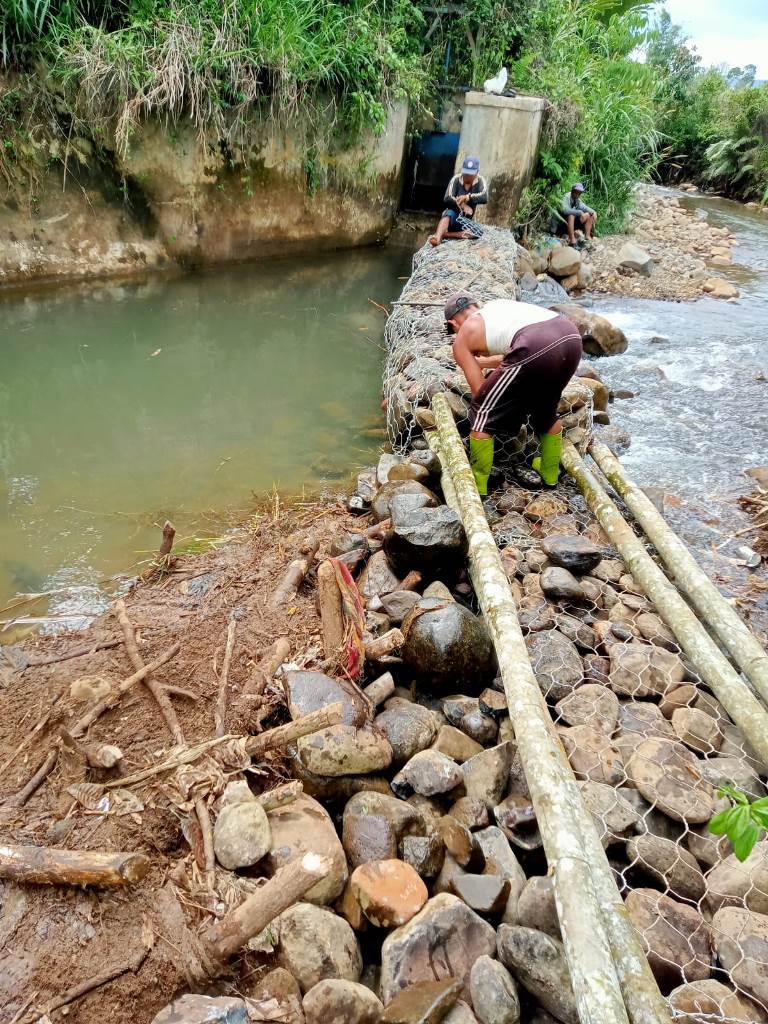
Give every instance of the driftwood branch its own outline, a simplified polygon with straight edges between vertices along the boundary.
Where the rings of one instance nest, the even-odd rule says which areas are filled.
[[[201,829],[205,867],[206,883],[212,889],[215,882],[215,854],[213,842],[213,829],[208,808],[204,798],[202,796],[195,798],[194,802],[195,812]]]
[[[224,658],[219,679],[218,696],[215,711],[215,736],[220,737],[226,734],[227,689],[229,670],[234,648],[236,628],[236,622],[234,618],[229,621]]]
[[[404,637],[400,629],[394,628],[380,636],[370,641],[365,647],[365,651],[366,659],[376,661],[401,649],[404,642]]]
[[[87,885],[102,887],[118,887],[141,880],[148,872],[150,865],[149,858],[139,853],[108,853],[66,850],[45,847],[0,845],[0,879],[23,883]]]
[[[93,654],[99,651],[111,649],[125,643],[122,638],[97,643],[81,647],[69,652],[44,658],[37,659],[29,661],[22,671],[32,668],[55,664],[65,661]]]
[[[269,882],[206,931],[203,937],[203,945],[208,958],[215,964],[223,965],[253,937],[265,929],[276,917],[303,897],[330,870],[330,860],[309,852],[298,862],[293,862],[280,868]]]
[[[343,715],[343,702],[338,702],[310,713],[296,720],[269,730],[257,736],[251,736],[246,740],[245,747],[248,754],[255,757],[268,749],[284,747],[305,736],[340,722]]]
[[[157,563],[161,565],[166,564],[172,549],[175,537],[175,526],[168,520],[166,520],[162,530],[162,540],[156,558]]]
[[[266,812],[294,802],[303,793],[303,784],[297,780],[285,784],[277,787],[258,796],[257,799]]]
[[[345,628],[342,598],[336,576],[336,571],[332,563],[328,560],[321,563],[317,570],[318,590],[318,595],[324,650],[326,658],[331,659],[337,658],[344,643]]]
[[[313,537],[308,543],[304,557],[292,561],[283,579],[275,591],[270,603],[271,608],[278,608],[292,600],[296,595],[313,562],[319,546],[319,538]]]
[[[395,689],[395,684],[393,676],[390,672],[385,672],[363,689],[363,692],[374,707],[382,703],[392,695]]]
[[[53,769],[58,761],[59,751],[58,745],[50,750],[41,764],[19,793],[5,801],[8,806],[19,807],[23,806],[37,790]]]
[[[176,744],[184,744],[184,738],[182,729],[170,700],[162,686],[153,679],[150,672],[143,679],[144,684],[155,699],[172,736]],[[146,667],[139,652],[133,627],[129,619],[122,599],[118,599],[114,606],[114,613],[122,629],[129,658],[136,672]]]
[[[286,638],[278,638],[264,655],[252,671],[243,691],[243,695],[254,696],[261,696],[282,663],[287,660],[290,654],[290,644]]]

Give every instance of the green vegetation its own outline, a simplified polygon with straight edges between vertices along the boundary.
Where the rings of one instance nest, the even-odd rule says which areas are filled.
[[[458,85],[479,87],[505,64],[512,87],[550,100],[535,179],[525,193],[518,220],[539,227],[574,179],[584,179],[603,231],[623,228],[635,182],[658,172],[664,180],[692,179],[737,197],[768,201],[768,86],[754,87],[749,70],[706,69],[659,4],[622,0],[469,0],[437,18],[429,0],[6,0],[0,7],[0,60],[12,87],[0,92],[0,174],[11,184],[47,139],[47,158],[70,158],[72,139],[84,139],[96,152],[127,149],[139,124],[151,116],[163,121],[171,134],[182,119],[190,120],[205,144],[246,152],[250,127],[268,117],[303,131],[304,162],[309,192],[322,183],[326,171],[318,154],[359,136],[363,130],[383,131],[390,101],[406,97],[414,111],[437,107],[442,91]]]
[[[658,76],[656,99],[659,128],[665,142],[658,171],[664,180],[692,180],[733,197],[768,203],[768,85],[754,86],[754,68],[702,68],[698,55],[688,47],[680,30],[664,11],[651,38],[647,56],[648,64]]]
[[[718,796],[730,798],[733,802],[731,807],[712,818],[709,824],[709,831],[715,835],[726,835],[731,842],[737,859],[743,862],[749,855],[756,844],[762,832],[768,830],[768,797],[751,802],[747,795],[729,786],[723,786],[718,791]]]

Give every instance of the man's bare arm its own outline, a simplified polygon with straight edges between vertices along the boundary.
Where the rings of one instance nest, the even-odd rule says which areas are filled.
[[[461,327],[453,342],[453,354],[457,364],[464,374],[471,391],[474,396],[483,385],[485,380],[478,357],[481,352],[487,351],[485,343],[484,326],[479,317],[471,317]]]

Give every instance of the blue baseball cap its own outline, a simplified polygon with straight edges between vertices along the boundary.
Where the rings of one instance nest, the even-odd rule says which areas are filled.
[[[471,175],[477,175],[479,171],[479,162],[478,158],[469,156],[465,159],[462,166],[462,174]]]

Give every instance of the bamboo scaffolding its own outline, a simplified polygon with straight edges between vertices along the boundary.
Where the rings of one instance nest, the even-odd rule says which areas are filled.
[[[641,490],[626,474],[620,462],[605,444],[593,441],[590,448],[590,453],[604,475],[623,499],[665,563],[675,582],[688,596],[702,619],[711,627],[763,699],[768,703],[768,654],[748,627],[694,559],[685,545],[670,528],[652,503]]]
[[[768,767],[768,713],[728,661],[685,601],[646,551],[643,541],[636,536],[602,486],[571,444],[566,442],[563,447],[563,466],[574,479],[592,511],[616,548],[635,579],[673,633],[703,681],[720,701],[763,763]]]
[[[649,969],[639,938],[627,918],[592,819],[584,807],[573,772],[566,759],[532,669],[516,613],[514,601],[453,417],[443,395],[433,398],[438,434],[437,445],[443,467],[443,487],[448,503],[458,511],[468,537],[470,570],[477,595],[496,649],[509,710],[549,864],[553,873],[558,914],[581,1024],[615,1024],[629,1020],[636,1024],[669,1024],[670,1014]]]

